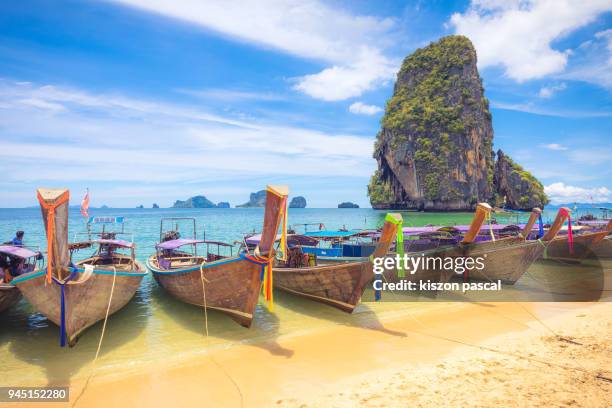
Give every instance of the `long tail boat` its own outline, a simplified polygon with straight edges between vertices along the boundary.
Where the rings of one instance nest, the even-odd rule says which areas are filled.
[[[588,258],[605,258],[612,257],[612,240],[608,236],[612,231],[612,220],[610,220],[604,228],[600,230],[590,230],[583,233],[572,235],[571,240],[569,234],[556,237],[547,247],[543,256],[547,259],[576,259],[578,260]]]
[[[17,303],[21,298],[21,294],[18,288],[11,283],[13,278],[23,274],[39,270],[42,268],[42,262],[43,258],[40,252],[36,252],[24,247],[4,244],[6,245],[0,245],[0,271],[3,277],[0,281],[0,313]]]
[[[498,239],[492,239],[488,241],[474,241],[480,230],[474,225],[465,235],[461,243],[454,247],[442,250],[444,256],[459,257],[484,258],[484,269],[470,268],[463,273],[464,280],[470,278],[491,281],[499,280],[507,284],[514,284],[539,257],[543,254],[546,247],[555,237],[569,216],[571,210],[561,207],[553,224],[543,237],[538,240],[526,240],[541,212],[539,209],[533,209],[528,222],[521,233],[517,235]],[[491,208],[488,204],[482,203],[477,206],[475,219],[484,219],[490,216]]]
[[[342,263],[327,265],[306,265],[299,267],[284,267],[279,263],[274,269],[274,287],[284,291],[304,297],[330,305],[351,314],[359,302],[367,284],[374,278],[372,258],[384,257],[387,253],[391,244],[395,239],[398,226],[402,220],[401,214],[388,214],[382,232],[381,238],[371,258],[366,261]]]
[[[111,315],[126,305],[133,296],[146,272],[134,258],[134,247],[131,243],[110,239],[103,239],[89,243],[99,245],[100,249],[97,254],[86,260],[73,264],[71,260],[71,252],[68,240],[68,221],[69,191],[65,189],[38,189],[38,196],[47,235],[47,269],[28,273],[18,276],[12,281],[34,308],[60,327],[60,345],[74,346],[80,334],[86,329],[106,317],[107,309]],[[116,253],[116,248],[129,248],[132,253],[128,256]]]
[[[209,256],[201,256],[178,250],[187,245],[196,245],[198,241],[179,238],[163,241],[157,244],[157,252],[148,258],[147,265],[158,284],[174,297],[186,303],[217,310],[228,314],[244,327],[250,327],[262,284],[263,268],[270,263],[274,255],[273,247],[282,214],[286,211],[288,190],[287,186],[268,186],[266,192],[266,203],[262,235],[253,257],[245,253],[234,257],[220,258],[209,262]]]

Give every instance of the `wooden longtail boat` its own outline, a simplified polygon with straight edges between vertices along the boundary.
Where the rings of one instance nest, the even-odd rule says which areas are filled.
[[[12,281],[34,308],[60,327],[61,345],[67,341],[69,346],[75,345],[79,335],[86,329],[104,318],[110,301],[109,315],[114,313],[126,305],[133,296],[146,272],[142,266],[135,260],[133,244],[123,241],[111,239],[102,239],[88,243],[100,246],[98,253],[88,259],[71,266],[71,253],[68,241],[68,209],[69,191],[64,189],[38,189],[38,195],[47,234],[48,244],[47,270],[36,271],[18,276]],[[127,248],[131,250],[131,256],[123,255],[116,252],[117,248]]]
[[[611,219],[602,230],[589,231],[582,233],[573,235],[573,244],[570,246],[568,235],[559,236],[550,242],[543,256],[546,259],[573,259],[578,260],[588,258],[603,258],[612,257],[612,241],[608,236],[612,231],[612,221]]]
[[[514,284],[543,253],[548,243],[554,239],[571,211],[566,208],[560,209],[552,226],[540,240],[526,240],[541,212],[539,209],[534,209],[527,224],[519,236],[509,237],[486,241],[473,241],[479,232],[479,228],[471,228],[466,234],[462,242],[457,246],[442,250],[444,257],[484,258],[484,269],[472,268],[466,269],[463,275],[464,279],[476,279],[496,282],[498,279],[507,284]],[[487,204],[480,203],[477,207],[475,218],[487,218],[492,208]]]
[[[157,283],[173,296],[186,303],[221,311],[229,315],[244,327],[250,327],[262,284],[262,268],[274,254],[273,244],[279,227],[281,215],[286,209],[288,190],[287,186],[268,186],[266,192],[266,203],[262,236],[255,252],[259,259],[254,259],[247,254],[210,261],[206,256],[193,255],[178,251],[182,246],[198,244],[197,240],[174,239],[162,242],[157,245],[157,253],[150,256],[147,261],[147,266],[151,271]]]
[[[284,267],[278,262],[274,269],[274,287],[284,291],[327,304],[346,312],[351,313],[359,302],[366,286],[374,277],[372,260],[343,263],[328,265],[295,267],[295,268]],[[371,258],[385,257],[391,244],[395,239],[398,226],[401,222],[402,218],[400,214],[388,214],[388,218],[384,225],[381,238]]]
[[[14,277],[41,269],[43,257],[40,252],[36,252],[24,247],[9,245],[0,245],[0,273],[2,271],[0,283],[0,312],[4,311],[18,302],[21,298],[21,294],[18,288],[10,282]]]

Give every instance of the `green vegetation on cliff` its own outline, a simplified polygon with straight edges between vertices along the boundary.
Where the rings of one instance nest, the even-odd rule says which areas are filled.
[[[368,186],[368,196],[370,199],[371,205],[375,208],[381,206],[387,208],[393,205],[395,201],[394,195],[389,182],[382,179],[381,172],[380,170],[376,170],[376,171],[372,177]]]
[[[506,205],[516,209],[530,210],[535,207],[542,208],[550,202],[540,181],[535,178],[532,174],[514,161],[500,150],[498,153],[498,159],[496,173],[496,206]]]
[[[399,72],[394,94],[387,104],[385,115],[382,120],[383,129],[392,137],[384,142],[394,151],[404,144],[411,142],[418,180],[425,198],[429,200],[452,200],[462,196],[461,192],[454,189],[449,176],[451,157],[461,154],[463,144],[462,139],[469,137],[469,133],[478,127],[482,115],[489,122],[491,117],[487,100],[483,95],[482,84],[475,68],[476,54],[472,43],[465,36],[449,36],[424,48],[419,49],[405,59]],[[493,161],[486,154],[488,182],[492,184],[493,172]],[[492,136],[488,135],[484,139],[484,152],[492,152]],[[381,150],[380,135],[374,152]],[[370,183],[370,191],[380,190]],[[472,72],[472,68],[477,73],[475,78]]]

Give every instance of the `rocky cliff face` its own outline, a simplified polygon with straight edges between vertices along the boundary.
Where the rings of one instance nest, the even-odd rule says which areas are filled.
[[[509,208],[521,210],[530,210],[535,207],[543,208],[548,203],[548,199],[540,182],[527,171],[517,164],[500,149],[497,153],[497,161],[495,166],[494,179],[494,183],[496,191],[496,205]]]
[[[289,208],[305,208],[307,205],[306,199],[302,196],[297,196],[292,198],[291,202],[289,204]]]
[[[488,201],[493,195],[493,172],[494,160],[492,148],[493,134],[490,112],[476,64],[476,52],[470,41],[464,36],[450,36],[417,51],[405,59],[398,74],[393,96],[388,102],[382,122],[382,128],[377,137],[374,155],[378,163],[378,169],[372,177],[368,191],[373,208],[388,208],[434,210],[470,210],[478,201]]]
[[[235,206],[238,208],[259,207],[263,207],[265,206],[266,198],[266,190],[260,190],[260,191],[253,193],[250,194],[250,198],[248,202],[240,205]]]
[[[405,59],[398,74],[393,96],[388,102],[381,130],[378,135],[374,153],[379,169],[372,178],[369,188],[370,199],[374,208],[404,208],[430,210],[470,210],[477,202],[489,199],[493,193],[493,156],[492,152],[493,132],[489,107],[476,66],[476,51],[469,40],[462,36],[448,36],[416,52]]]
[[[213,208],[217,206],[204,196],[195,196],[183,201],[177,199],[172,208]]]

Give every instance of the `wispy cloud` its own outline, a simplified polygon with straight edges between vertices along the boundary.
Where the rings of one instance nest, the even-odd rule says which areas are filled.
[[[541,98],[548,99],[552,97],[556,93],[565,90],[568,86],[564,83],[560,83],[562,84],[545,87],[542,87],[539,91],[538,96]]]
[[[474,42],[478,55],[478,62],[481,67],[502,66],[507,76],[517,81],[529,80],[563,72],[567,65],[570,51],[553,49],[552,43],[557,40],[595,20],[599,14],[612,10],[612,3],[607,0],[596,0],[585,2],[580,0],[536,1],[473,0],[467,11],[453,14],[449,22],[456,32],[467,36]]]
[[[572,161],[580,164],[597,165],[608,163],[612,160],[612,149],[608,146],[604,147],[600,147],[582,148],[574,149],[570,152],[569,156]]]
[[[549,150],[558,151],[564,151],[568,150],[568,148],[559,144],[555,143],[550,143],[552,144],[544,144],[540,146]]]
[[[542,105],[531,102],[519,103],[509,103],[498,101],[491,101],[491,106],[494,108],[529,113],[538,115],[559,117],[576,118],[587,118],[610,117],[612,116],[612,111],[584,111],[572,110],[554,109],[548,108]]]
[[[562,182],[556,182],[545,187],[545,192],[549,197],[553,203],[584,202],[592,203],[607,202],[612,202],[612,191],[606,187],[588,188],[584,188],[565,184]]]
[[[607,89],[612,91],[612,28],[608,30],[597,32],[593,38],[584,42],[574,50],[571,63],[567,70],[556,77],[560,79],[576,80],[590,83]]]
[[[273,92],[260,92],[239,90],[227,89],[204,89],[200,90],[184,89],[177,89],[177,92],[187,95],[206,100],[211,100],[227,102],[256,101],[282,101],[287,100],[287,97]]]
[[[135,98],[118,94],[99,94],[71,88],[0,81],[0,120],[3,137],[0,141],[0,161],[9,168],[19,168],[17,172],[5,172],[4,182],[33,186],[43,183],[62,184],[70,182],[90,182],[149,185],[226,180],[230,185],[232,179],[251,177],[274,179],[292,177],[326,177],[330,175],[367,178],[375,166],[371,158],[373,139],[353,135],[328,133],[276,123],[246,121],[218,115],[187,105]]]
[[[370,115],[368,116],[374,115],[382,111],[382,108],[378,106],[365,104],[359,101],[355,102],[349,106],[349,110],[351,113],[365,115]]]
[[[351,14],[346,10],[328,5],[316,0],[289,1],[275,0],[252,2],[230,2],[218,0],[198,1],[179,0],[171,2],[160,0],[116,0],[120,3],[199,25],[234,39],[277,50],[301,57],[333,64],[320,72],[296,78],[294,88],[314,98],[331,101],[354,97],[383,84],[394,76],[398,63],[385,55],[383,51],[388,35],[396,26],[395,19]]]

